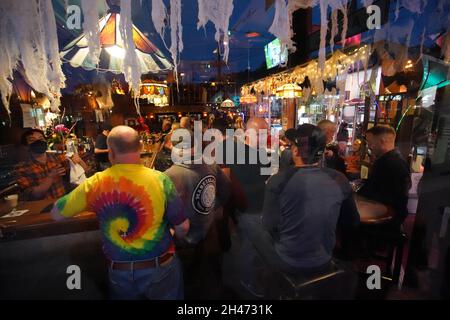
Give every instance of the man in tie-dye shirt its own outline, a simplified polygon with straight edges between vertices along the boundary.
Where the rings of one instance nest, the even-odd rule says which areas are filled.
[[[163,173],[147,168],[140,164],[140,143],[138,133],[132,128],[125,126],[118,126],[111,131],[108,137],[109,158],[113,166],[105,171],[96,174],[77,187],[74,191],[57,200],[51,214],[55,220],[71,217],[83,211],[91,211],[96,213],[102,235],[104,252],[110,264],[110,282],[112,298],[125,299],[179,299],[183,298],[183,280],[179,261],[175,254],[175,250],[172,235],[182,239],[188,232],[189,222],[183,211],[182,203],[171,180]]]

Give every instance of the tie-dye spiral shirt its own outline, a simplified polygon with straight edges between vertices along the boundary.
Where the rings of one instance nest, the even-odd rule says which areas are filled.
[[[96,212],[103,238],[103,249],[107,258],[116,261],[134,261],[150,259],[169,251],[174,251],[173,240],[169,230],[170,226],[178,225],[186,219],[180,199],[171,180],[164,174],[137,164],[118,164],[89,178],[70,193],[59,199],[56,203],[56,207],[62,216],[70,217],[84,211]]]

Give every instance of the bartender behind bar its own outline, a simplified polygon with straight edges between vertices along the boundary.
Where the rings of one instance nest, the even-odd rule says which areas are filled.
[[[63,178],[68,170],[69,166],[68,160],[64,154],[52,154],[46,153],[47,149],[47,143],[45,137],[44,132],[38,129],[29,129],[21,136],[21,143],[28,147],[28,154],[27,159],[16,167],[16,174],[18,178],[17,182],[21,188],[23,200],[36,200],[58,198],[64,195],[67,191],[64,184]],[[81,158],[76,154],[71,157],[72,161],[81,165],[87,171],[87,166]]]

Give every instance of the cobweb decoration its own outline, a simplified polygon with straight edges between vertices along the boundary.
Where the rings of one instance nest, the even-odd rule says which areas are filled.
[[[83,23],[83,30],[87,40],[89,49],[89,53],[88,57],[94,65],[98,65],[101,50],[100,37],[98,22],[97,0],[81,0],[81,6],[83,13],[84,20]]]
[[[198,5],[199,9],[198,18],[197,29],[205,26],[209,20],[214,24],[216,31],[215,36],[215,40],[220,44],[221,40],[221,36],[223,36],[224,48],[224,52],[223,59],[227,64],[229,52],[229,34],[228,36],[229,21],[233,11],[233,0],[198,0]]]
[[[338,11],[336,10],[334,10],[331,16],[332,26],[330,38],[330,46],[331,52],[333,52],[334,46],[334,40],[338,33],[338,22],[337,20],[338,16]]]
[[[46,95],[50,102],[52,110],[57,112],[61,96],[60,89],[64,87],[65,77],[62,71],[60,59],[55,17],[51,0],[30,1],[2,0],[0,4],[2,15],[0,31],[0,47],[2,59],[0,70],[0,88],[2,95],[2,100],[8,105],[6,99],[11,93],[11,88],[7,81],[12,81],[13,70],[17,67],[20,61],[23,68],[23,74],[26,81],[33,89]]]
[[[113,100],[112,102],[111,87],[111,82],[107,81],[103,74],[99,74],[93,82],[94,91],[101,94],[96,97],[96,99],[101,109],[102,108],[111,109],[114,105]]]
[[[164,0],[152,0],[152,6],[151,15],[152,21],[156,30],[161,37],[163,42],[167,49],[167,46],[165,42],[165,35],[166,21],[168,21],[168,18],[167,9],[163,1]]]
[[[337,10],[341,11],[343,15],[343,26],[341,36],[341,41],[344,47],[347,31],[348,26],[347,5],[347,0],[325,0],[327,1],[321,1],[321,43],[322,41],[322,37],[326,37],[326,33],[327,31],[325,26],[325,35],[322,34],[322,29],[323,25],[328,26],[327,14],[328,6],[331,7],[332,13],[332,36],[330,42],[331,50],[333,51],[334,42],[334,38],[337,34],[337,28],[338,30],[337,21]],[[319,64],[322,71],[323,71],[323,64]],[[325,60],[325,55],[322,59],[323,63]],[[325,54],[325,49],[320,53]],[[322,7],[322,2],[326,5]],[[325,10],[324,14],[322,14],[322,10]]]
[[[58,111],[61,95],[60,89],[64,87],[65,79],[66,79],[62,70],[62,63],[60,58],[55,16],[51,0],[41,0],[39,9],[41,22],[43,27],[42,30],[42,39],[44,39],[44,44],[45,54],[47,58],[46,71],[47,85],[52,96],[49,97],[50,105],[52,111]]]
[[[326,52],[326,36],[328,29],[327,11],[328,7],[328,0],[322,0],[324,1],[320,1],[320,16],[321,20],[320,35],[320,43],[318,61],[318,67],[322,72],[324,71]]]
[[[426,6],[427,2],[427,0],[400,0],[402,1],[402,6],[411,12],[421,14],[422,12],[422,8],[424,8]]]
[[[294,46],[292,39],[293,34],[292,29],[292,15],[289,14],[288,10],[288,6],[285,0],[275,0],[275,11],[273,23],[268,31],[278,38],[281,44],[282,52],[279,54],[284,55],[284,51],[287,49],[294,52],[296,48]]]
[[[400,10],[400,0],[397,0],[396,4],[395,15],[395,20],[393,21],[397,21],[399,16]]]
[[[343,4],[340,9],[342,14],[343,14],[343,24],[342,28],[341,39],[342,47],[346,46],[345,45],[346,38],[348,29],[348,6],[347,4]]]
[[[169,49],[171,54],[174,65],[174,70],[175,80],[177,84],[177,90],[178,88],[178,71],[179,55],[183,50],[184,47],[182,37],[181,9],[181,0],[170,0],[170,16],[171,38],[171,45]]]
[[[0,91],[3,104],[9,116],[10,112],[9,105],[9,98],[12,92],[12,86],[13,70],[16,69],[19,58],[19,52],[16,44],[13,38],[13,31],[9,22],[8,19],[0,19],[0,57],[2,57],[2,62],[0,65]],[[7,17],[5,7],[0,5],[0,15],[3,17]]]
[[[120,17],[121,21],[119,25],[120,33],[122,37],[125,53],[123,64],[123,71],[125,78],[129,85],[130,91],[133,90],[134,97],[138,97],[140,93],[141,75],[142,73],[138,58],[135,49],[135,45],[133,40],[132,33],[131,4],[131,0],[121,0],[121,13]],[[137,104],[136,108],[139,116],[140,114],[139,107]]]

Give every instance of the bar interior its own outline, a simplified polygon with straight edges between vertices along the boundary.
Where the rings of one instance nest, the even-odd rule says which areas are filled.
[[[0,300],[85,300],[147,299],[152,300],[417,300],[450,298],[450,196],[450,5],[449,1],[391,0],[327,0],[305,1],[281,0],[151,0],[1,0],[0,13]]]

